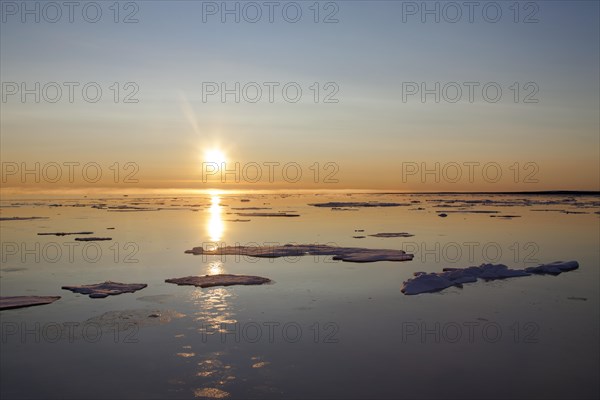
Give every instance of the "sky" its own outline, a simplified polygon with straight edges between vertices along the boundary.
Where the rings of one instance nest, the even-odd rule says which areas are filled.
[[[356,1],[238,2],[169,1],[77,2],[71,14],[63,2],[2,2],[0,40],[2,192],[84,190],[211,190],[524,191],[553,190],[600,190],[600,10],[598,1],[476,2],[471,10],[461,2]]]

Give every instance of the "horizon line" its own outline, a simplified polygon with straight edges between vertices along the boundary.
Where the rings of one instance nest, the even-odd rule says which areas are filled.
[[[519,191],[398,191],[363,189],[296,189],[292,190],[280,189],[261,189],[251,190],[217,189],[147,189],[147,193],[139,193],[120,190],[109,190],[105,192],[94,190],[88,192],[77,189],[62,191],[45,191],[22,193],[24,192],[8,194],[0,192],[0,201],[29,200],[30,198],[17,196],[33,196],[32,199],[41,200],[41,196],[49,196],[55,200],[62,199],[56,196],[73,196],[77,198],[128,197],[145,196],[167,197],[175,195],[186,197],[214,195],[234,195],[277,194],[348,194],[367,195],[371,194],[382,195],[573,195],[600,196],[600,190],[561,190]],[[73,197],[64,197],[65,200]]]

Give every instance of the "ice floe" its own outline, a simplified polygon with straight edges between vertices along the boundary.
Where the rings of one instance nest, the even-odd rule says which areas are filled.
[[[528,273],[535,274],[546,274],[557,275],[563,272],[571,271],[577,269],[580,265],[575,261],[563,262],[559,261],[554,263],[546,264],[535,267],[530,267],[525,269]]]
[[[364,207],[388,207],[409,206],[412,204],[408,203],[404,203],[382,202],[328,202],[324,203],[312,203],[308,205],[316,207],[334,208],[353,207],[351,208]]]
[[[104,298],[113,295],[118,295],[124,293],[132,293],[147,287],[147,284],[130,284],[107,281],[99,284],[72,286],[63,286],[62,289],[69,290],[76,293],[85,294],[89,295],[90,298]]]
[[[397,249],[374,249],[350,247],[341,247],[318,244],[310,245],[302,244],[298,245],[292,244],[284,245],[262,246],[227,246],[208,249],[201,247],[195,247],[190,250],[186,250],[184,253],[198,255],[242,255],[263,258],[271,258],[312,255],[332,255],[334,260],[340,260],[350,262],[404,261],[408,261],[413,259],[413,255]]]
[[[180,285],[188,285],[205,288],[207,287],[241,285],[259,285],[272,282],[267,278],[256,276],[224,274],[218,274],[216,275],[194,276],[166,279],[165,282]]]
[[[277,213],[257,212],[251,212],[249,213],[236,213],[236,215],[244,217],[298,217],[301,215],[297,214],[292,214],[284,212]]]
[[[560,261],[535,267],[530,267],[523,270],[509,269],[506,265],[500,264],[483,264],[479,266],[473,266],[465,268],[444,268],[443,272],[435,273],[415,272],[415,277],[405,281],[401,290],[405,295],[413,295],[430,292],[436,292],[453,286],[462,288],[462,284],[476,282],[479,278],[487,281],[517,277],[529,276],[533,274],[546,274],[557,275],[563,272],[571,271],[576,269],[580,266],[577,261],[572,261],[564,262]]]
[[[87,235],[95,233],[93,232],[83,231],[81,232],[53,232],[41,233],[37,233],[37,235],[43,236],[45,235],[52,236],[58,236],[77,235]]]
[[[48,217],[37,217],[33,216],[31,217],[0,217],[0,221],[18,221],[31,220],[44,219],[48,219]]]
[[[405,232],[399,232],[397,233],[380,233],[368,235],[369,236],[373,237],[386,238],[407,237],[411,237],[415,235]]]
[[[20,308],[41,305],[49,304],[61,298],[60,296],[7,296],[9,297],[2,296],[0,299],[0,310]]]

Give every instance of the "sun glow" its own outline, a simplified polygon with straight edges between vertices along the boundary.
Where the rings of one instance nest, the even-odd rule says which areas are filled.
[[[220,166],[222,165],[221,164],[226,162],[226,158],[225,155],[221,150],[217,149],[209,149],[204,152],[204,157],[203,162],[208,163],[216,163]]]

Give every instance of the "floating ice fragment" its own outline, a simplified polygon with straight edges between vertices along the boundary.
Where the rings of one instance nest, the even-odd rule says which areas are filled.
[[[179,278],[166,279],[165,282],[180,285],[188,285],[205,288],[207,287],[239,285],[259,285],[272,282],[267,278],[257,276],[222,274],[216,275],[194,276]]]
[[[401,290],[405,295],[412,295],[429,292],[434,292],[442,290],[452,286],[462,287],[462,284],[467,283],[475,282],[479,279],[488,280],[506,279],[507,278],[529,276],[532,274],[548,274],[557,275],[563,272],[571,271],[580,267],[577,261],[557,262],[519,270],[509,269],[506,265],[500,264],[483,264],[478,267],[474,266],[465,268],[444,268],[442,273],[432,273],[416,272],[413,278],[405,281]]]
[[[413,259],[413,255],[397,249],[375,249],[348,247],[341,247],[317,244],[315,245],[302,245],[285,244],[287,245],[261,246],[231,246],[219,247],[212,249],[205,249],[202,247],[196,247],[190,250],[186,250],[184,253],[198,255],[244,255],[253,257],[274,258],[292,256],[319,255],[332,255],[334,260],[340,260],[350,262],[402,261],[408,261]]]
[[[9,297],[2,296],[0,299],[0,310],[20,308],[41,305],[49,304],[61,298],[60,296],[7,296]]]
[[[291,214],[283,212],[279,213],[256,212],[250,212],[252,213],[235,213],[239,216],[248,217],[298,217],[301,215],[297,214]]]
[[[38,233],[36,234],[42,236],[47,235],[61,236],[72,235],[87,235],[92,234],[95,232],[83,231],[81,232],[54,232],[42,233]]]
[[[546,274],[557,275],[563,272],[573,271],[579,267],[577,261],[573,261],[565,262],[560,261],[555,263],[546,264],[535,267],[529,267],[524,270],[528,272],[534,274]]]
[[[319,207],[333,208],[350,207],[388,207],[409,206],[410,203],[374,202],[327,202],[325,203],[313,203],[309,204],[310,206]]]
[[[411,237],[415,235],[405,232],[399,232],[397,233],[380,233],[369,235],[367,236],[376,237],[386,238],[405,237]]]
[[[124,293],[132,293],[147,287],[147,284],[129,284],[107,281],[106,282],[97,284],[76,286],[63,286],[62,289],[73,291],[73,292],[83,294],[88,294],[90,298],[104,298],[110,295],[118,295]]]
[[[29,220],[44,219],[48,219],[48,217],[0,217],[0,221],[20,221]]]

